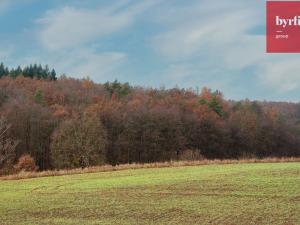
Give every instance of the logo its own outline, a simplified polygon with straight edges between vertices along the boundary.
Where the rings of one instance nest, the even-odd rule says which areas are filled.
[[[281,16],[276,16],[276,25],[278,26],[282,26],[284,28],[287,26],[300,26],[300,16],[296,16],[292,19],[283,19],[279,17]]]
[[[267,33],[266,31],[267,51],[269,53],[300,53],[300,1],[267,1],[266,5],[267,11]]]

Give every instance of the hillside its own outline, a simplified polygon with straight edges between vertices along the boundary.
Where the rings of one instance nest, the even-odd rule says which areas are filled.
[[[26,160],[32,162],[29,168],[42,170],[82,168],[107,164],[114,165],[136,163],[164,162],[174,160],[229,159],[277,157],[300,157],[300,145],[299,104],[249,101],[231,101],[226,99],[220,91],[214,91],[206,87],[201,90],[173,88],[172,89],[135,87],[127,83],[121,83],[117,81],[99,84],[87,79],[74,79],[63,76],[58,79],[48,79],[49,69],[37,66],[27,69],[33,72],[32,77],[16,76],[17,77],[5,76],[0,79],[0,174],[14,173],[26,168],[22,166]],[[44,70],[46,78],[38,77],[38,70]]]

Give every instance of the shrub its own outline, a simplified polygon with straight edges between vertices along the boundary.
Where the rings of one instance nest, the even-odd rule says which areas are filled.
[[[200,150],[197,150],[188,149],[184,150],[181,154],[180,153],[179,160],[190,161],[199,160],[203,160],[205,159],[201,153]]]
[[[15,168],[17,172],[24,171],[28,171],[28,172],[32,171],[36,171],[38,168],[35,163],[35,161],[30,155],[26,154],[26,155],[21,156],[18,161],[18,162],[15,166]]]

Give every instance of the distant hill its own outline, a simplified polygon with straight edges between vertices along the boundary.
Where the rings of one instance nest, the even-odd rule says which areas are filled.
[[[106,164],[158,162],[171,160],[186,159],[216,158],[225,159],[230,158],[300,156],[300,128],[298,123],[300,116],[298,103],[245,101],[231,101],[224,99],[220,91],[213,91],[205,86],[199,94],[197,90],[176,88],[170,89],[158,89],[138,87],[134,87],[127,83],[121,83],[117,81],[98,84],[88,79],[76,79],[63,76],[58,79],[46,79],[35,76],[31,78],[20,75],[16,77],[5,76],[0,79],[0,114],[3,121],[11,127],[4,136],[19,143],[13,153],[6,158],[4,149],[0,150],[0,158],[8,159],[0,167],[4,171],[10,171],[21,155],[28,154],[33,157],[40,170],[55,168],[59,169],[83,167]]]

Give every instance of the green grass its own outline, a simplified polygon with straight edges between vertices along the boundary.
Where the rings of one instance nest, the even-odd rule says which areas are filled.
[[[120,224],[227,224],[261,224],[265,225],[269,224],[276,225],[300,224],[300,163],[260,163],[254,164],[214,165],[187,167],[150,169],[142,169],[53,177],[49,177],[10,181],[0,181],[0,224]]]

